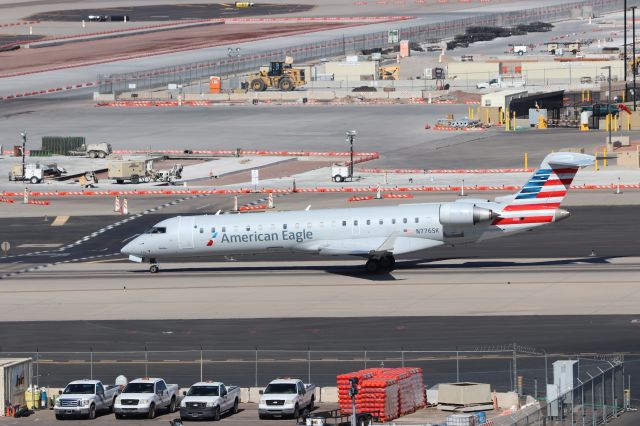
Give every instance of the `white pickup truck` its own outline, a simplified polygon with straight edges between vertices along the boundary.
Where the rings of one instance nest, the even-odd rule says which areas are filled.
[[[188,391],[184,393],[184,397],[180,405],[180,417],[182,420],[207,419],[219,420],[222,413],[230,412],[232,415],[237,413],[240,400],[240,388],[236,386],[232,386],[226,387],[222,382],[199,382],[192,385]]]
[[[491,80],[487,82],[480,82],[476,84],[476,89],[501,88],[517,88],[526,86],[526,81],[521,78],[504,78],[500,76]]]
[[[305,384],[299,379],[277,379],[270,382],[268,386],[261,393],[261,397],[259,405],[259,418],[264,419],[289,416],[297,419],[304,410],[312,411],[315,406],[315,385],[311,384]]]
[[[122,393],[116,400],[114,410],[116,418],[120,419],[128,415],[138,415],[142,414],[151,419],[155,417],[157,411],[163,409],[167,409],[169,413],[176,411],[178,400],[178,384],[166,384],[164,380],[159,378],[144,378],[142,379],[135,379],[128,383]]]
[[[60,395],[56,401],[54,408],[56,419],[61,420],[72,417],[86,417],[90,419],[95,419],[97,411],[112,411],[117,397],[120,392],[120,388],[116,385],[103,385],[101,381],[84,379],[70,382],[63,391],[58,392]]]

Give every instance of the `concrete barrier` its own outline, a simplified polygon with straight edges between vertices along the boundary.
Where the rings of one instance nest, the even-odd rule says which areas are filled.
[[[249,402],[250,398],[250,388],[240,388],[240,401],[243,402]]]
[[[337,403],[339,399],[338,396],[338,388],[336,387],[324,387],[320,389],[320,399],[317,401],[324,403]]]
[[[259,392],[264,390],[266,388],[264,387],[251,387],[253,388],[249,388],[249,398],[247,402],[254,403],[259,403],[260,399],[261,396]]]

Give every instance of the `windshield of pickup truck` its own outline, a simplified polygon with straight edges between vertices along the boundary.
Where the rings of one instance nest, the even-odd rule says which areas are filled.
[[[193,386],[188,390],[187,396],[219,396],[218,387],[216,386]]]
[[[124,393],[154,393],[154,384],[152,383],[128,383],[123,392]]]
[[[64,389],[63,394],[73,394],[94,395],[95,393],[95,385],[91,384],[70,384]]]
[[[272,383],[267,386],[263,394],[296,394],[297,392],[296,384],[277,383]]]

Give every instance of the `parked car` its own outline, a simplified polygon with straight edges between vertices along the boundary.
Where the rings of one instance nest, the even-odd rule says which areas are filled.
[[[276,417],[287,417],[298,418],[304,410],[312,411],[315,405],[315,385],[311,384],[305,384],[299,379],[277,379],[270,382],[263,392],[261,390],[261,397],[259,405],[259,419],[266,419]]]
[[[236,386],[231,386],[227,387],[221,382],[199,382],[192,385],[185,394],[180,404],[180,418],[192,420],[199,419],[212,419],[216,421],[220,419],[221,414],[228,412],[232,414],[237,414],[240,398],[240,388]]]
[[[120,387],[116,385],[103,385],[101,381],[95,380],[77,380],[69,383],[64,390],[59,392],[60,395],[56,401],[54,408],[56,419],[61,420],[72,417],[85,417],[89,419],[94,419],[98,411],[112,411],[115,404],[115,401],[120,392]]]
[[[121,419],[125,416],[130,415],[145,415],[150,419],[154,418],[158,410],[165,409],[170,413],[175,412],[178,402],[178,384],[167,384],[163,379],[157,378],[144,378],[142,379],[136,379],[128,383],[117,399],[114,405],[114,411],[117,419]]]

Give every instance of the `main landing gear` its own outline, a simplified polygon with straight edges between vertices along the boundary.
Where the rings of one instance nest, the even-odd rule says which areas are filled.
[[[395,266],[395,260],[394,256],[390,254],[387,254],[380,257],[371,257],[366,263],[365,267],[368,273],[372,273],[389,272],[393,270]]]
[[[159,266],[156,262],[156,258],[152,258],[148,260],[150,264],[149,271],[151,273],[157,273],[160,271]]]

